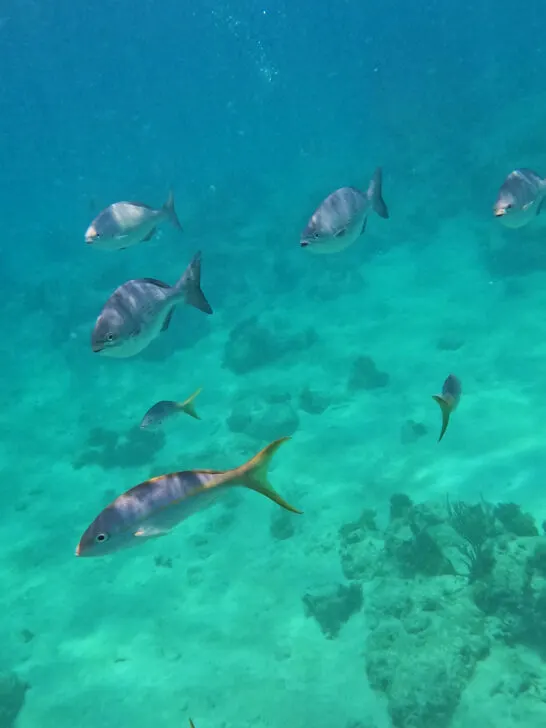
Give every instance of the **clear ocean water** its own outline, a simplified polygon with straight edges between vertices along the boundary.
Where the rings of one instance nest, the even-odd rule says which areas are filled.
[[[2,253],[0,464],[2,480],[0,527],[0,728],[180,728],[192,718],[197,728],[436,728],[544,726],[546,718],[546,575],[542,523],[546,518],[546,223],[539,217],[524,229],[507,230],[491,214],[498,188],[512,168],[529,167],[546,176],[546,100],[544,85],[546,7],[543,2],[352,0],[239,0],[78,2],[22,0],[0,5]],[[84,529],[113,498],[154,475],[195,468],[228,469],[242,464],[273,439],[292,436],[273,459],[270,481],[303,515],[288,514],[266,499],[239,487],[162,537],[100,559],[75,558],[75,548]],[[91,350],[90,335],[96,318],[113,289],[131,278],[153,277],[174,285],[197,250],[202,252],[202,286],[215,315],[180,307],[167,331],[131,360],[102,357]],[[381,166],[390,220],[371,214],[365,235],[343,253],[316,257],[299,246],[300,231],[324,196],[347,184],[365,190],[376,167]],[[85,246],[84,231],[101,209],[118,200],[140,200],[159,208],[172,187],[184,233],[165,223],[151,241],[112,253]],[[159,400],[183,400],[199,387],[199,421],[180,414],[152,433],[138,428],[145,411]],[[461,379],[464,394],[441,443],[437,442],[441,413],[432,398],[451,371]],[[471,538],[450,506],[481,518]],[[506,525],[501,504],[511,504],[518,524]]]

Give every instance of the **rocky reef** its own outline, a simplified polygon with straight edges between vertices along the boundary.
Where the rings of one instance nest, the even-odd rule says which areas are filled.
[[[30,686],[22,681],[15,673],[9,672],[0,672],[0,728],[13,728],[20,711],[23,707],[26,693]]]
[[[317,340],[317,334],[313,328],[293,331],[290,322],[278,319],[266,323],[259,321],[257,317],[250,317],[239,322],[230,332],[224,349],[223,366],[239,376],[254,370],[274,364],[284,357],[293,356],[310,348]]]
[[[366,509],[357,520],[339,528],[339,556],[346,584],[333,584],[321,594],[303,594],[304,613],[316,620],[326,638],[335,639],[352,616],[359,611],[366,629],[363,639],[364,655],[363,674],[373,689],[385,697],[392,728],[460,728],[467,724],[472,681],[480,671],[479,699],[483,702],[484,680],[491,695],[502,694],[503,701],[527,701],[517,714],[546,721],[546,681],[537,666],[546,656],[546,539],[540,535],[532,517],[514,503],[414,502],[404,493],[391,496],[389,522],[379,527],[375,512]],[[518,664],[519,674],[496,673],[496,664]]]
[[[165,444],[166,437],[163,431],[143,431],[138,426],[134,426],[126,433],[121,433],[102,427],[95,428],[90,431],[83,451],[74,459],[72,464],[75,469],[80,469],[89,465],[96,465],[104,470],[112,470],[118,468],[132,468],[147,464],[156,457]]]

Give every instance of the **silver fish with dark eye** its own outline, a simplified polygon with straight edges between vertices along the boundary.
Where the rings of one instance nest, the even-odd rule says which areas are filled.
[[[241,466],[227,470],[203,470],[181,471],[161,475],[141,483],[122,494],[100,512],[83,533],[76,549],[76,555],[80,557],[104,556],[168,534],[177,525],[189,517],[213,504],[223,492],[235,486],[241,486],[259,493],[286,510],[301,515],[301,511],[291,505],[273,488],[267,477],[271,459],[288,437],[283,437],[271,443]]]
[[[544,207],[544,200],[546,196],[546,181],[533,171],[528,169],[516,169],[509,174],[500,188],[498,195],[493,207],[494,216],[506,227],[516,229],[526,225],[540,214]]]
[[[94,326],[91,337],[91,346],[93,351],[104,356],[119,358],[126,358],[134,356],[143,350],[162,332],[168,328],[177,305],[183,302],[211,315],[212,310],[200,287],[201,267],[201,254],[197,253],[178,282],[173,286],[152,278],[136,279],[128,281],[116,289],[105,304]]]
[[[140,429],[153,429],[158,427],[174,415],[178,413],[184,413],[196,419],[201,419],[196,411],[194,401],[197,396],[201,391],[201,387],[185,400],[181,402],[169,400],[162,400],[154,404],[145,414],[140,424]]]
[[[85,242],[95,248],[112,251],[124,249],[149,240],[155,235],[158,226],[168,219],[175,228],[181,231],[182,227],[175,211],[173,193],[170,192],[167,200],[161,208],[155,209],[143,203],[122,201],[114,203],[101,211],[88,228],[85,234]]]
[[[387,207],[382,196],[382,170],[378,167],[365,193],[353,187],[343,187],[333,192],[320,204],[311,217],[300,237],[300,246],[314,253],[325,254],[339,252],[349,247],[365,232],[368,217],[370,210],[374,210],[380,217],[387,219],[389,215]]]

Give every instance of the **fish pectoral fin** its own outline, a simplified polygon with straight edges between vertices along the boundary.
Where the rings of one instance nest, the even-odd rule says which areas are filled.
[[[438,441],[439,442],[441,441],[447,429],[449,422],[450,416],[452,409],[450,402],[440,395],[433,395],[432,398],[437,402],[440,407],[442,414],[442,425]]]
[[[163,324],[161,330],[163,332],[167,330],[171,322],[172,317],[175,309],[174,305],[169,311],[166,316]]]
[[[152,526],[146,526],[144,527],[140,527],[133,535],[140,538],[150,538],[163,536],[169,533],[169,529],[162,529]]]
[[[145,235],[141,240],[141,242],[146,242],[152,239],[156,233],[158,228],[154,227],[150,230],[151,231]]]
[[[367,218],[368,220],[367,216],[364,220],[361,230],[361,233],[359,234],[363,235],[365,233],[367,224]]]
[[[334,237],[337,238],[343,237],[346,234],[347,230],[346,228],[343,228],[336,232]]]

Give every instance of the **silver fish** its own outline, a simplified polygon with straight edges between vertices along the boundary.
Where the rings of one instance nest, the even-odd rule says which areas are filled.
[[[162,424],[164,420],[178,413],[184,413],[196,419],[200,419],[194,405],[194,400],[201,391],[200,388],[183,402],[169,401],[160,401],[155,404],[147,411],[142,420],[140,426],[141,429],[147,429],[154,428]]]
[[[281,445],[290,438],[286,437],[272,442],[249,461],[239,467],[225,471],[203,470],[182,471],[160,476],[146,481],[132,488],[117,498],[101,512],[84,532],[76,549],[76,556],[100,556],[112,553],[169,533],[176,525],[190,516],[212,504],[225,489],[238,485],[245,487],[265,496],[283,508],[294,513],[302,513],[282,498],[267,480],[267,472],[272,458]]]
[[[319,206],[314,212],[300,237],[300,246],[312,252],[325,254],[339,252],[350,246],[365,232],[369,212],[372,208],[379,216],[386,219],[389,215],[387,207],[382,197],[382,170],[377,168],[365,194],[354,187],[343,187],[330,194]]]
[[[440,443],[445,433],[449,422],[450,416],[455,410],[459,404],[462,392],[462,388],[460,380],[454,375],[450,374],[444,382],[441,395],[433,395],[433,399],[437,402],[440,407],[442,414],[442,425],[438,441]]]
[[[516,169],[509,174],[500,189],[493,208],[494,214],[506,227],[516,229],[525,226],[545,208],[543,204],[546,197],[546,181],[530,169]]]
[[[149,240],[153,237],[159,224],[166,220],[170,221],[175,227],[181,231],[182,227],[175,211],[173,194],[171,191],[166,202],[160,209],[155,209],[143,203],[121,201],[113,204],[101,211],[88,228],[85,234],[85,242],[95,248],[112,251],[124,249]]]
[[[197,253],[178,282],[173,286],[152,278],[130,280],[117,288],[107,301],[97,319],[91,335],[91,346],[93,351],[102,355],[119,358],[126,358],[136,355],[144,349],[162,332],[168,328],[175,308],[181,301],[211,315],[213,311],[200,288],[201,266],[201,254]]]

